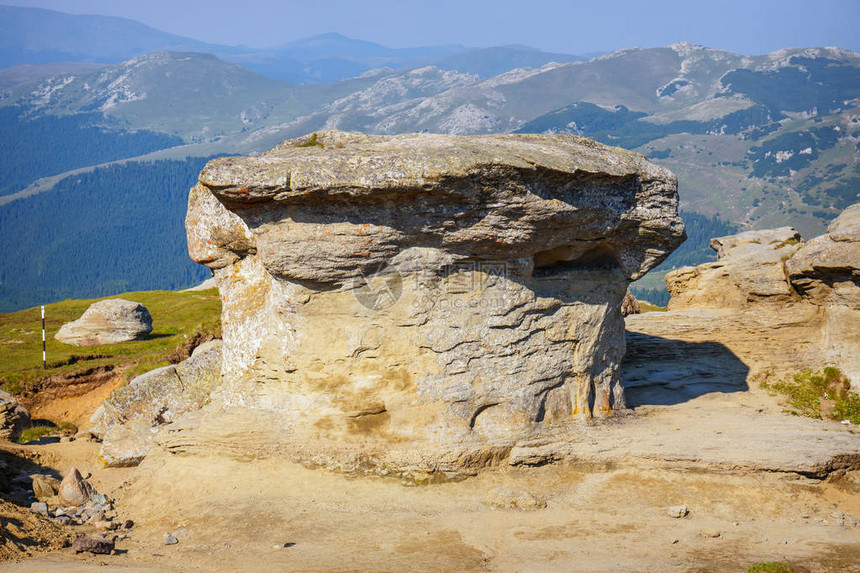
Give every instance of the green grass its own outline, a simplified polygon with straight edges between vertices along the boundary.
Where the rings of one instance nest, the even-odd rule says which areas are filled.
[[[787,398],[788,412],[794,414],[817,419],[826,418],[837,420],[848,420],[853,424],[860,424],[860,396],[850,390],[850,384],[847,378],[837,367],[826,367],[821,373],[805,370],[795,373],[791,378],[774,381],[762,380],[761,386],[773,395],[780,394]],[[822,404],[822,401],[832,402],[832,412]]]
[[[36,307],[6,314],[0,313],[0,386],[13,394],[25,391],[41,378],[55,374],[83,371],[96,366],[112,365],[125,371],[127,380],[136,375],[174,361],[189,339],[210,335],[219,336],[221,303],[216,290],[188,292],[154,291],[124,293],[104,298],[122,298],[141,303],[148,309],[153,319],[153,331],[147,339],[116,344],[86,347],[80,347],[64,344],[53,338],[63,324],[78,319],[92,303],[104,299],[68,300],[46,305],[47,355],[47,370],[42,369],[42,353],[40,309]]]
[[[324,147],[318,140],[318,134],[314,131],[304,142],[294,144],[294,147],[300,148],[309,147]]]
[[[23,444],[40,439],[42,437],[55,434],[59,431],[55,426],[35,426],[26,429],[21,432],[17,440],[19,444]]]
[[[78,429],[74,424],[67,422],[61,422],[55,426],[49,422],[41,424],[22,430],[17,439],[18,443],[23,444],[37,440],[44,436],[53,436],[57,435],[66,436],[71,436],[77,433]]]

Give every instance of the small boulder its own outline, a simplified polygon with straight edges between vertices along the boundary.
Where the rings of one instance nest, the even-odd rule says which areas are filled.
[[[60,504],[64,505],[79,506],[84,504],[91,499],[92,496],[98,492],[87,482],[76,468],[72,467],[60,484],[58,493]]]
[[[682,505],[677,506],[673,506],[669,507],[667,512],[670,517],[675,518],[681,518],[686,516],[689,512],[686,506]]]
[[[51,476],[39,474],[35,474],[31,476],[32,482],[32,488],[35,498],[39,500],[49,499],[58,493],[61,481]]]
[[[93,537],[82,535],[77,538],[73,543],[72,548],[76,554],[86,552],[97,554],[103,554],[108,555],[112,553],[115,548],[115,538],[108,539]]]
[[[488,493],[485,500],[490,506],[500,509],[515,509],[529,511],[540,510],[546,508],[547,504],[545,500],[536,495],[529,492],[518,490],[511,490],[500,488],[496,488]]]
[[[641,309],[640,304],[633,294],[628,290],[625,295],[622,301],[621,312],[624,317],[634,314],[641,314]]]
[[[33,502],[30,508],[33,512],[41,514],[45,516],[49,516],[49,510],[47,504],[43,502]]]
[[[95,527],[97,531],[109,531],[117,528],[117,524],[107,520],[102,519],[97,521],[91,521],[90,523]]]
[[[152,318],[146,307],[139,303],[122,299],[110,299],[93,303],[78,320],[63,325],[54,337],[59,341],[68,344],[79,346],[92,346],[125,342],[142,338],[151,333],[152,329]]]
[[[4,391],[0,390],[0,440],[13,440],[22,430],[31,426],[31,422],[29,412],[19,404],[17,400],[10,394]]]

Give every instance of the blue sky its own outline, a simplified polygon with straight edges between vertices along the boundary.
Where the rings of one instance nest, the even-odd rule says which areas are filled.
[[[473,47],[520,43],[555,52],[586,53],[637,46],[652,47],[683,41],[746,54],[760,54],[786,47],[835,45],[860,52],[860,0],[729,0],[725,1],[675,0],[605,0],[591,1],[567,0],[243,0],[0,0],[7,4],[48,8],[70,13],[114,15],[135,19],[158,29],[214,43],[266,47],[322,33],[334,32],[395,47],[437,44],[461,44]]]

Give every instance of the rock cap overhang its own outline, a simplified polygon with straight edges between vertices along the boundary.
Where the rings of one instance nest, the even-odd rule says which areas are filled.
[[[534,257],[536,261],[572,261],[597,250],[611,254],[629,280],[635,280],[666,258],[686,236],[678,212],[677,180],[669,170],[649,162],[643,155],[572,135],[519,134],[472,136],[429,134],[382,136],[330,131],[286,141],[261,155],[210,160],[200,175],[200,185],[248,226],[248,236],[240,245],[244,253],[257,249],[270,272],[282,278],[337,283],[354,277],[363,269],[386,264],[399,252],[412,246],[439,248],[460,257],[494,260]],[[339,257],[337,271],[328,274],[303,268],[308,239]],[[189,234],[193,259],[214,267],[227,259],[192,230]],[[354,220],[372,228],[361,233],[361,248],[349,243],[347,224],[332,236],[319,236],[319,230],[340,214],[342,224]],[[292,220],[290,238],[273,231],[273,220]],[[363,260],[353,255],[358,251],[371,254]],[[320,223],[313,228],[301,223]]]
[[[351,193],[420,188],[452,178],[469,176],[482,167],[502,164],[515,169],[555,171],[568,174],[585,173],[619,177],[635,174],[643,181],[662,181],[677,187],[676,178],[669,170],[649,162],[643,155],[620,148],[610,147],[586,138],[567,134],[509,134],[474,136],[456,136],[440,134],[412,134],[392,136],[367,135],[355,132],[328,131],[283,142],[268,152],[252,156],[219,158],[209,162],[200,175],[200,181],[227,204],[271,200],[288,200],[292,197],[321,190],[338,190]]]

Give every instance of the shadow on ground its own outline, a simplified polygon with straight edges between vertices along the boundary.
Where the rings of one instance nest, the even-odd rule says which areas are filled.
[[[63,478],[56,470],[42,466],[33,460],[23,456],[18,452],[0,448],[0,498],[27,508],[33,500],[32,495],[30,475],[35,474],[49,475],[58,479]]]
[[[622,363],[621,372],[628,407],[634,408],[645,405],[675,405],[714,392],[740,392],[748,390],[746,379],[750,368],[724,345],[713,341],[693,342],[663,338],[646,334],[627,331],[626,335],[627,353]]]

